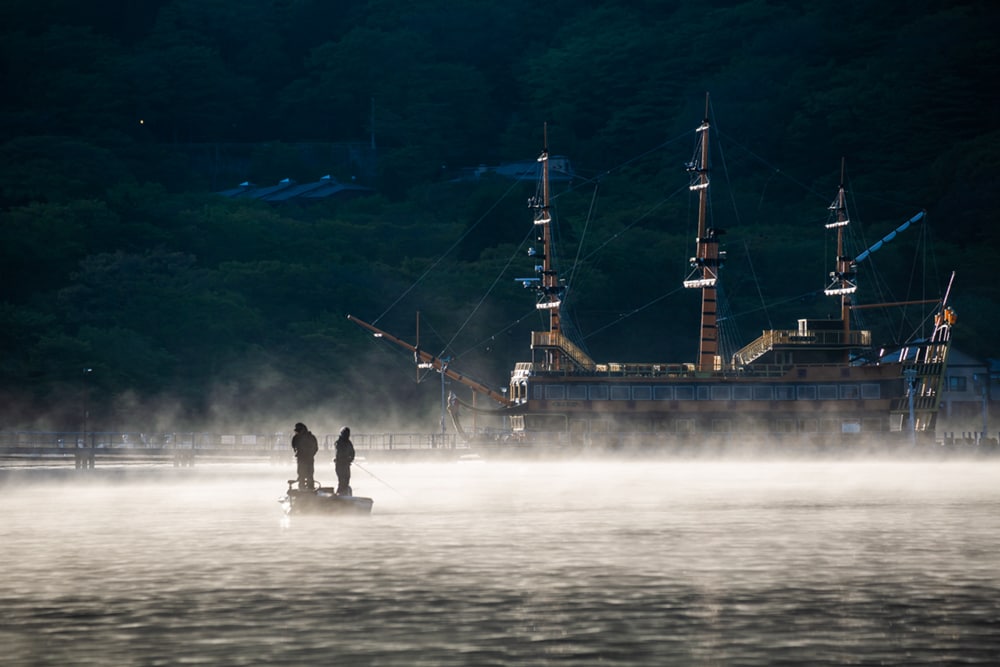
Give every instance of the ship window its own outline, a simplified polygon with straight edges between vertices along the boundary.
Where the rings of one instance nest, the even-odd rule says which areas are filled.
[[[800,421],[800,432],[809,433],[816,433],[818,429],[818,420],[814,419],[805,419]]]
[[[820,430],[825,433],[830,433],[837,432],[840,428],[840,423],[835,419],[828,418],[824,418],[820,420]]]
[[[881,418],[864,418],[862,421],[862,430],[866,433],[882,432],[887,429],[883,428],[885,423]]]
[[[795,421],[790,419],[780,419],[774,421],[774,431],[780,433],[793,433],[795,430]]]
[[[655,400],[673,400],[673,387],[665,386],[658,386],[654,388],[654,396]]]
[[[711,388],[707,386],[697,386],[697,400],[710,400]]]
[[[652,400],[652,387],[647,385],[645,386],[632,386],[632,400]]]
[[[956,392],[963,392],[967,391],[967,378],[962,376],[948,376],[947,380],[948,382],[947,387],[949,391]]]
[[[853,400],[859,398],[859,389],[857,385],[849,384],[849,385],[840,385],[840,398],[846,400]]]
[[[652,433],[652,420],[648,417],[633,416],[620,422],[620,430],[625,432],[634,433]]]
[[[610,388],[610,394],[611,400],[630,400],[631,396],[630,387],[626,385],[612,385]]]
[[[668,433],[673,431],[673,423],[671,419],[662,417],[654,419],[653,426],[654,432],[661,433]]]
[[[841,425],[841,432],[846,434],[853,433],[861,433],[861,425],[860,420],[854,419],[850,420],[844,420]]]
[[[711,400],[731,400],[731,391],[729,386],[713,386],[711,389]]]
[[[564,400],[566,395],[566,387],[563,385],[545,385],[545,398],[547,399]]]
[[[731,433],[731,421],[728,419],[717,419],[712,421],[713,428],[713,432],[718,433]]]
[[[593,400],[608,400],[608,389],[607,385],[593,385],[589,387],[590,399]]]
[[[880,399],[880,386],[877,384],[861,384],[861,395],[863,399]]]
[[[567,397],[572,400],[587,400],[587,387],[584,385],[571,385],[567,387]]]
[[[554,414],[532,414],[527,416],[527,430],[537,432],[565,432],[568,427],[568,421],[564,415]]]
[[[533,393],[532,399],[539,400],[543,398],[543,385],[535,384],[532,387],[532,395]]]
[[[817,390],[816,385],[805,385],[797,387],[797,398],[800,400],[816,400]]]
[[[752,388],[748,386],[734,386],[732,389],[732,400],[751,400],[752,396]]]
[[[836,400],[838,397],[837,385],[820,385],[818,388],[818,396],[820,400]]]
[[[773,400],[773,392],[771,386],[755,386],[753,389],[753,396],[754,400]]]
[[[695,427],[694,420],[690,419],[677,419],[675,423],[677,433],[686,434],[691,434],[695,433]]]
[[[774,398],[777,400],[795,400],[795,386],[779,385],[774,387]]]
[[[694,400],[694,387],[690,386],[680,386],[675,388],[675,392],[676,400],[680,401],[683,400]]]

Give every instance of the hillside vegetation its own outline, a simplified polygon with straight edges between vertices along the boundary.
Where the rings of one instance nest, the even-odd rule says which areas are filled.
[[[929,216],[861,266],[861,289],[894,299],[938,297],[955,269],[956,346],[981,357],[997,353],[1000,293],[995,276],[1000,135],[994,115],[1000,106],[1000,10],[987,1],[791,3],[779,0],[578,3],[319,0],[153,0],[141,3],[9,0],[0,7],[0,334],[0,428],[78,428],[86,410],[96,428],[235,428],[264,431],[299,421],[436,425],[437,375],[418,383],[410,356],[377,342],[345,318],[351,313],[413,342],[419,309],[421,347],[450,357],[468,374],[502,387],[514,362],[528,359],[528,332],[545,325],[515,278],[532,275],[530,214],[525,205],[535,186],[495,176],[459,181],[462,168],[532,160],[541,152],[546,122],[550,152],[571,158],[577,178],[555,188],[561,275],[571,282],[567,317],[581,343],[600,361],[694,361],[698,294],[680,289],[694,245],[694,214],[685,171],[710,93],[713,134],[712,224],[726,229],[726,330],[738,346],[768,327],[793,328],[797,317],[824,317],[838,307],[822,294],[835,252],[823,226],[844,159],[857,248],[865,248],[922,209]],[[371,186],[376,194],[349,201],[274,204],[225,198],[215,193],[243,182],[314,181],[325,174]],[[360,166],[302,157],[347,142],[367,146],[374,159]],[[920,329],[920,315],[903,326],[868,322],[890,343]]]

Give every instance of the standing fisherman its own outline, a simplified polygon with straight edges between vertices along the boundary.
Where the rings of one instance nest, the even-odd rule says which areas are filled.
[[[303,423],[296,423],[294,427],[295,434],[292,439],[291,444],[297,460],[298,489],[314,489],[314,458],[318,450],[318,443],[316,438]]]
[[[350,485],[350,481],[351,473],[350,466],[355,457],[355,452],[353,444],[350,439],[350,428],[345,426],[341,430],[338,439],[335,444],[336,451],[335,456],[335,469],[338,480],[337,494],[350,496],[353,495]]]

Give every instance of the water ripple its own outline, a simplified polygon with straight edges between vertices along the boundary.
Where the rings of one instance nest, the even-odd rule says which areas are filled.
[[[299,665],[319,662],[364,665],[604,665],[993,664],[1000,653],[1000,558],[994,545],[1000,526],[1000,469],[995,465],[787,464],[489,463],[480,466],[368,464],[396,493],[363,478],[354,481],[357,491],[376,496],[375,513],[365,518],[297,517],[283,522],[275,499],[284,477],[265,465],[236,474],[210,468],[99,483],[78,478],[0,485],[0,540],[6,575],[0,581],[0,638],[8,665]]]

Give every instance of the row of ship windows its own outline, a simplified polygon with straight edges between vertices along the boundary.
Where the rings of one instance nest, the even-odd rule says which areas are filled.
[[[818,418],[792,419],[779,417],[779,419],[759,421],[740,421],[725,419],[713,419],[711,425],[702,425],[701,432],[750,434],[759,433],[870,433],[886,431],[888,425],[884,419],[878,418],[852,419]],[[695,420],[681,418],[656,423],[653,432],[664,433],[693,434],[700,432]],[[621,428],[594,419],[589,425],[578,421],[574,425],[574,431],[595,433],[616,431],[621,432]]]
[[[762,401],[879,399],[881,395],[879,383],[855,384],[781,385],[760,385],[736,386],[728,385],[694,386],[604,385],[561,385],[557,384],[533,385],[534,399],[561,400],[579,400],[692,401],[734,401],[749,400]]]

